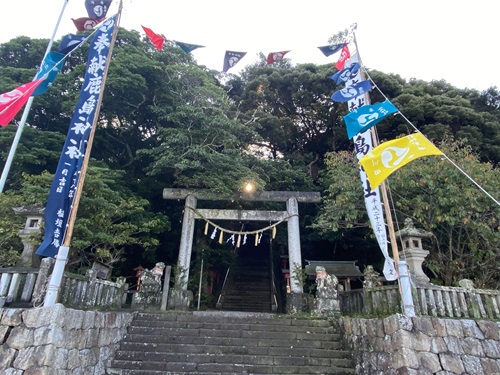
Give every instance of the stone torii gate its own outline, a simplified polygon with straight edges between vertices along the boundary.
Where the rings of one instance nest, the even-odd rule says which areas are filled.
[[[300,311],[302,306],[302,299],[303,287],[300,277],[296,271],[302,270],[298,202],[311,203],[318,203],[322,200],[319,192],[268,191],[249,193],[241,193],[230,196],[221,196],[207,190],[176,189],[164,188],[163,193],[163,199],[185,199],[185,206],[175,282],[169,301],[169,306],[178,309],[187,309],[193,293],[187,289],[194,231],[195,219],[253,221],[277,221],[286,220],[288,232],[288,246],[290,270],[291,294],[287,297],[291,299],[288,304],[293,311]],[[286,211],[241,210],[197,209],[197,200],[225,201],[229,200],[236,201],[286,202]]]

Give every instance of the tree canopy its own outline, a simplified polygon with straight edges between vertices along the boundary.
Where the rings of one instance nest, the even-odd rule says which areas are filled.
[[[382,263],[382,257],[369,228],[359,184],[358,168],[342,117],[348,113],[346,104],[333,102],[329,97],[337,88],[329,76],[337,71],[332,65],[293,64],[287,58],[268,66],[264,60],[246,68],[240,75],[222,74],[197,64],[193,57],[172,45],[158,51],[137,32],[120,29],[108,75],[89,171],[75,229],[71,262],[75,269],[87,267],[95,259],[115,264],[116,272],[127,275],[138,262],[150,267],[157,260],[172,264],[176,261],[182,204],[162,200],[162,189],[166,187],[205,188],[227,196],[241,189],[243,182],[251,180],[262,190],[322,191],[324,201],[316,206],[301,207],[302,245],[304,259],[359,260],[361,265]],[[494,265],[499,254],[498,209],[448,161],[437,158],[425,158],[413,162],[390,177],[390,185],[398,222],[410,216],[418,225],[434,234],[426,269],[434,281],[449,285],[464,277],[473,278],[480,286],[497,287],[499,282]],[[370,92],[373,103],[389,98],[412,124],[398,114],[377,125],[379,140],[386,141],[414,131],[412,125],[433,141],[490,192],[498,195],[498,164],[500,160],[500,94],[496,86],[483,91],[456,88],[444,81],[403,80],[400,76],[373,70],[367,72],[379,90]],[[9,175],[6,192],[0,195],[4,212],[0,226],[4,265],[12,264],[21,248],[16,232],[23,223],[7,207],[29,204],[44,205],[82,83],[88,47],[84,45],[71,54],[50,90],[35,99]],[[6,92],[33,79],[48,41],[19,37],[0,45],[0,92]],[[14,122],[0,130],[0,161],[5,162],[21,113]]]

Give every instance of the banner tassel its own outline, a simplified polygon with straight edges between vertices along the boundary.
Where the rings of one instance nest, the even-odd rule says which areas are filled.
[[[222,244],[223,240],[223,233],[225,233],[221,230],[219,237],[219,244]]]
[[[204,231],[204,235],[207,235],[208,234],[209,224],[210,223],[206,222]]]

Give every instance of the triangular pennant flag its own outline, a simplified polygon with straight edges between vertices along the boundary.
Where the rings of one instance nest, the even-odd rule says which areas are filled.
[[[385,100],[384,102],[372,105],[365,105],[358,108],[348,114],[344,118],[349,139],[353,138],[357,133],[363,132],[374,126],[392,113],[398,112],[398,110],[389,100]]]
[[[323,54],[327,57],[334,54],[343,48],[343,47],[347,45],[346,43],[341,43],[341,44],[322,46],[323,47],[318,47]]]
[[[370,80],[365,80],[353,85],[337,91],[331,96],[331,99],[337,102],[346,102],[359,96],[369,91],[373,88],[369,81]]]
[[[283,59],[286,53],[291,52],[289,51],[282,51],[278,52],[272,52],[268,54],[267,59],[267,64],[271,64],[275,62],[277,62]]]
[[[57,75],[64,65],[65,55],[59,52],[51,51],[45,57],[34,79],[38,79],[43,78],[43,82],[33,91],[32,96],[37,96],[42,94],[46,92],[52,85],[57,76]]]
[[[185,52],[188,53],[189,53],[198,48],[204,48],[205,46],[193,44],[190,44],[177,41],[174,40],[174,43]]]
[[[234,67],[246,54],[246,52],[226,51],[224,59],[223,72],[227,72],[230,68]]]
[[[355,77],[360,67],[361,66],[357,63],[353,63],[348,66],[350,67],[348,67],[343,69],[344,70],[339,71],[331,76],[329,77],[338,85],[343,82],[348,82],[346,81]]]
[[[150,29],[141,25],[151,42],[155,45],[158,50],[161,50],[165,41],[165,38],[162,36],[155,33]]]
[[[89,36],[87,35],[68,34],[64,36],[63,36],[60,43],[59,42],[58,51],[66,55],[76,48],[86,40]]]
[[[73,22],[78,31],[81,32],[89,30],[91,30],[99,23],[98,19],[84,17],[76,19],[72,19]]]
[[[363,167],[369,181],[372,189],[376,188],[384,180],[395,171],[411,161],[424,156],[433,155],[442,155],[443,153],[436,147],[421,133],[416,133],[411,135],[383,143],[376,147],[369,153],[359,160],[359,164]]]
[[[111,0],[86,0],[85,5],[89,18],[100,19],[105,18],[108,10],[111,3]]]
[[[14,118],[17,113],[26,102],[36,88],[44,79],[39,79],[30,82],[26,84],[22,85],[11,91],[0,95],[0,125],[5,126]]]
[[[350,58],[350,54],[349,50],[348,45],[345,45],[342,49],[339,59],[336,64],[336,68],[341,71],[344,67],[344,65],[348,58]]]

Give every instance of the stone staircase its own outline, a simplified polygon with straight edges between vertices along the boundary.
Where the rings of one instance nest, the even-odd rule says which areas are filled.
[[[229,311],[264,312],[272,313],[271,294],[271,284],[270,267],[269,263],[261,260],[253,260],[245,264],[236,264],[230,271],[226,286],[218,308],[222,310]]]
[[[307,374],[340,375],[355,374],[353,362],[349,351],[344,350],[335,322],[317,319],[295,318],[289,316],[257,313],[231,312],[208,312],[178,313],[140,313],[136,316],[123,339],[111,365],[106,371],[106,375],[167,375],[202,374],[206,375],[243,374]]]
[[[264,246],[240,248],[237,262],[230,270],[229,276],[222,294],[220,301],[217,305],[218,309],[226,311],[234,311],[261,312],[268,313],[272,312],[271,275],[270,268],[271,266],[268,252]]]

